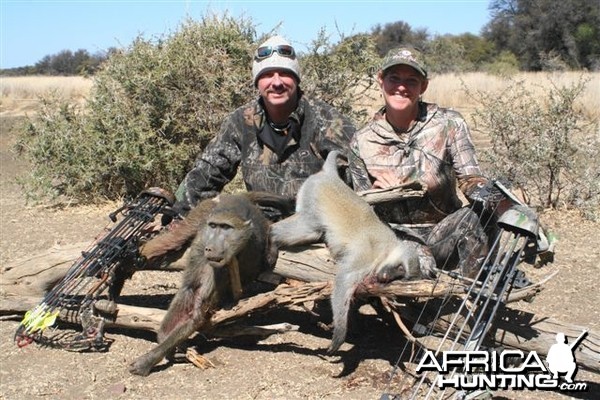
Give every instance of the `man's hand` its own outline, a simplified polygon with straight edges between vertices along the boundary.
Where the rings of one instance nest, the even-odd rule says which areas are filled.
[[[163,213],[160,218],[156,217],[144,227],[143,231],[145,235],[146,234],[158,233],[160,231],[164,229],[173,229],[182,219],[180,215],[170,207],[166,206],[163,211]]]

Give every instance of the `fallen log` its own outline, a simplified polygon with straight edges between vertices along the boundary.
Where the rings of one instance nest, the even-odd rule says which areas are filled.
[[[18,260],[0,268],[2,279],[0,283],[0,295],[10,294],[30,296],[34,296],[45,292],[60,280],[75,261],[81,256],[83,251],[90,247],[90,242],[82,242],[63,246],[55,246],[46,251]],[[280,253],[278,266],[284,273],[280,275],[303,281],[326,281],[331,279],[334,265],[327,251],[308,253],[304,252],[308,248],[320,248],[317,246],[297,247],[299,248]],[[392,200],[397,201],[401,198],[408,198],[422,197],[426,191],[420,183],[412,183],[384,189],[372,189],[357,193],[370,204],[376,204]],[[168,259],[163,258],[144,264],[144,270],[183,270],[183,263],[176,261],[187,256],[182,252],[173,252]],[[325,266],[320,269],[314,266]]]
[[[45,251],[23,258],[2,266],[0,270],[2,277],[0,284],[0,295],[10,295],[31,296],[42,295],[47,291],[64,276],[73,263],[81,254],[81,252],[89,246],[89,242],[83,242],[62,246],[55,246]]]
[[[297,284],[281,284],[271,291],[243,299],[232,308],[220,310],[212,317],[213,334],[219,337],[219,331],[224,325],[238,321],[250,314],[264,311],[276,307],[287,307],[327,299],[331,293],[331,282],[335,272],[335,265],[324,245],[313,245],[300,249],[281,251],[279,259],[271,277],[265,277],[271,283],[282,277]],[[4,268],[1,283],[0,314],[5,315],[19,316],[39,303],[46,289],[67,271],[69,266],[87,245],[71,245],[60,248],[53,248],[48,251],[8,265]],[[561,331],[571,341],[582,332],[583,328],[539,315],[534,315],[506,307],[494,323],[492,345],[527,351],[535,351],[544,356],[555,341],[556,334]],[[426,299],[441,299],[450,296],[460,297],[465,293],[469,282],[443,279],[437,282],[425,281],[392,282],[386,285],[373,285],[361,287],[357,294],[363,297],[382,297],[388,299],[394,310],[406,322],[424,324],[418,317],[423,307],[420,301]],[[166,311],[161,309],[119,304],[116,320],[105,325],[156,332]],[[577,349],[576,357],[579,365],[585,369],[600,373],[600,334],[590,331],[587,337]],[[543,288],[542,282],[511,294],[507,302],[516,301],[533,296]],[[450,310],[446,318],[440,318],[430,330],[434,337],[436,332],[443,334],[447,327],[446,323],[452,315]],[[101,299],[95,306],[101,309],[106,306]],[[223,335],[231,334],[231,330],[223,330]]]
[[[546,356],[549,348],[555,341],[556,333],[561,332],[571,340],[577,337],[585,328],[544,317],[509,308],[505,308],[496,319],[492,345],[527,351],[535,351],[542,356]],[[311,301],[325,300],[331,295],[331,284],[327,282],[316,282],[297,285],[282,284],[271,291],[240,300],[234,307],[217,311],[210,320],[214,329],[205,333],[217,336],[232,336],[233,330],[225,327],[221,332],[220,326],[245,318],[252,313],[263,312],[269,309],[300,304]],[[390,285],[365,287],[360,296],[380,296],[401,291],[405,294],[409,294],[410,298],[432,296],[441,298],[449,294],[458,294],[464,291],[462,287],[449,283],[440,285],[429,281],[416,281],[414,282],[394,282]],[[167,310],[118,304],[118,313],[115,321],[107,321],[106,326],[151,331],[156,333]],[[600,334],[589,330],[588,336],[577,349],[576,358],[579,366],[587,370],[600,373]],[[0,313],[21,314],[36,305],[41,299],[37,297],[6,297],[0,304]],[[397,309],[405,320],[415,323],[421,306],[409,308],[405,305],[400,305]],[[449,314],[442,318],[434,331],[443,333],[445,328],[442,321],[450,319],[453,314]],[[99,300],[95,306],[101,309],[107,306],[107,301]],[[237,334],[248,334],[250,327]],[[289,327],[276,332],[294,329]]]
[[[41,296],[45,293],[64,276],[73,263],[80,257],[83,250],[89,247],[88,241],[64,246],[55,246],[45,251],[11,262],[0,269],[2,276],[0,283],[0,296]],[[317,244],[308,246],[300,246],[291,250],[280,251],[274,273],[280,276],[306,282],[332,281],[335,271],[335,264],[324,245]],[[162,270],[179,271],[183,269],[179,263],[172,263],[159,262],[144,266],[144,270]]]

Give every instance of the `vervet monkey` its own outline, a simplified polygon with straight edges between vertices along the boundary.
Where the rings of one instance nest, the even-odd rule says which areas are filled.
[[[336,352],[346,338],[348,313],[355,290],[360,283],[367,281],[387,282],[399,278],[409,279],[422,277],[416,249],[397,238],[392,229],[379,219],[368,203],[361,198],[340,179],[337,170],[338,151],[331,151],[328,156],[321,171],[309,177],[300,188],[296,202],[296,214],[272,225],[271,232],[274,243],[279,246],[289,246],[313,243],[323,238],[326,243],[338,266],[331,301],[334,328],[332,341],[328,353]]]
[[[157,337],[159,345],[133,362],[128,369],[131,373],[144,376],[148,375],[151,369],[166,356],[173,354],[175,348],[196,331],[209,326],[211,314],[227,302],[237,298],[236,293],[232,293],[232,287],[236,285],[232,280],[237,281],[240,288],[255,280],[260,273],[274,266],[277,258],[277,249],[270,244],[269,223],[258,207],[246,195],[221,195],[217,201],[211,199],[200,203],[187,219],[189,224],[195,221],[197,233],[191,244],[191,252],[183,277],[182,285],[174,297],[162,322]],[[178,225],[173,230],[164,234],[171,237],[162,238],[160,243],[172,245],[192,232],[189,226],[182,226],[182,232],[178,232]],[[239,275],[231,276],[229,267],[235,262],[239,268]],[[153,249],[165,249],[159,246]]]

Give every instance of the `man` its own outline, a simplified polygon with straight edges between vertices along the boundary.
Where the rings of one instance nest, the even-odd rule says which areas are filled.
[[[223,123],[218,133],[206,147],[186,176],[177,193],[177,200],[174,209],[184,215],[201,200],[216,196],[229,181],[233,179],[240,166],[247,191],[260,190],[295,198],[300,186],[308,176],[319,171],[328,153],[335,149],[347,154],[350,139],[355,130],[353,124],[330,105],[304,95],[300,88],[301,72],[295,49],[282,37],[274,36],[260,45],[255,53],[252,69],[254,84],[261,96],[231,113]]]

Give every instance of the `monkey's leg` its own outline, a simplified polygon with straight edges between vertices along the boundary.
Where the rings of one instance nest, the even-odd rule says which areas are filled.
[[[190,320],[190,317],[193,311],[193,306],[195,299],[195,289],[183,285],[178,291],[173,298],[166,314],[162,321],[159,329],[157,333],[157,337],[158,343],[162,343],[176,328],[179,325],[185,323],[184,321]]]
[[[129,367],[129,372],[133,374],[144,376],[149,375],[151,369],[158,363],[175,347],[184,341],[196,331],[202,324],[202,320],[190,320],[175,329],[167,336],[163,342],[144,355],[136,359]]]
[[[276,245],[291,246],[310,244],[320,241],[322,237],[322,232],[314,227],[310,223],[306,221],[303,215],[299,213],[278,222],[271,226],[271,236]]]
[[[356,286],[360,278],[360,274],[340,269],[335,278],[335,282],[332,294],[330,299],[331,303],[333,318],[333,331],[332,340],[327,352],[329,354],[336,352],[344,342],[346,337],[348,324],[348,316],[351,303]]]

